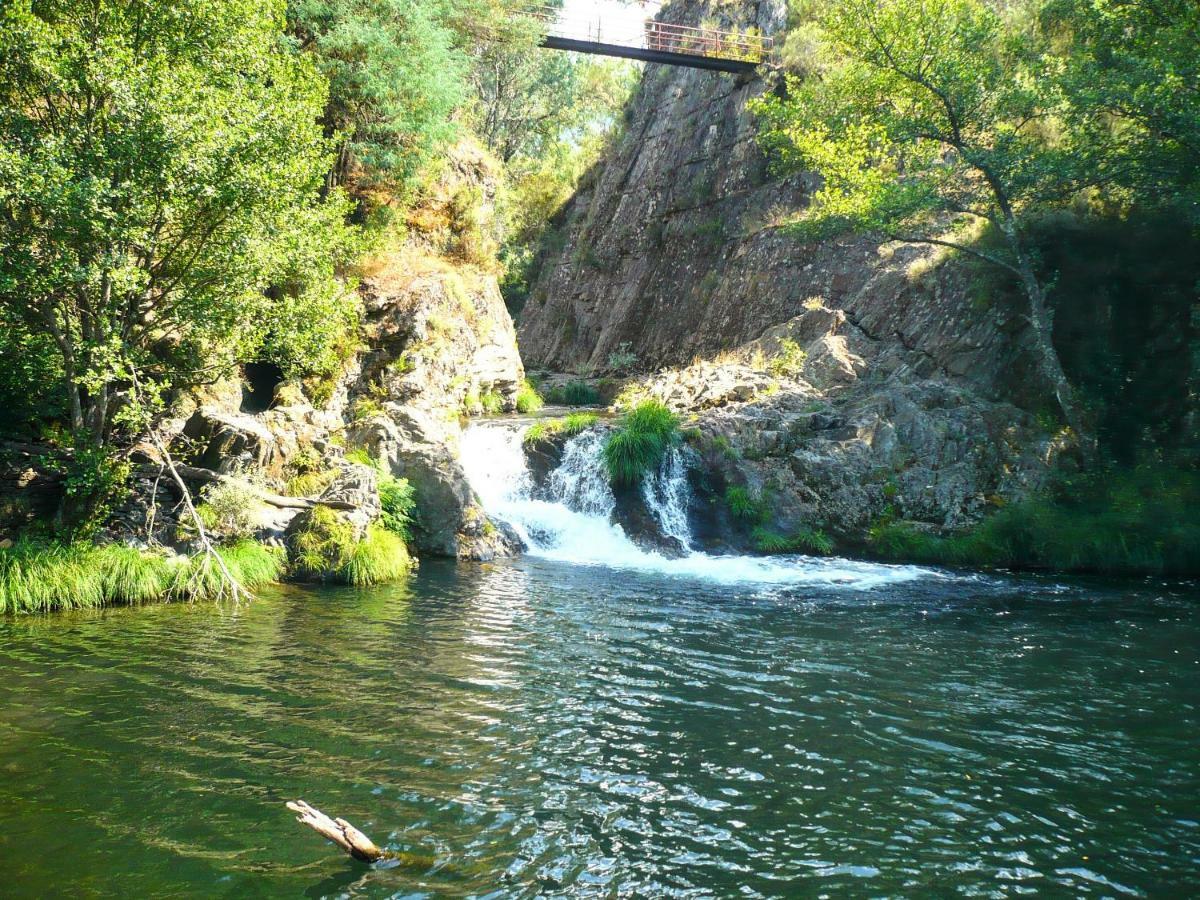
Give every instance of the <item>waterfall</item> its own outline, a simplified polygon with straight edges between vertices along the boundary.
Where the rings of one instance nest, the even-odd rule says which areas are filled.
[[[591,429],[567,441],[559,464],[550,474],[542,491],[536,491],[521,442],[528,423],[501,420],[472,424],[464,434],[461,446],[461,463],[487,514],[510,525],[527,545],[528,555],[580,565],[592,565],[727,583],[757,583],[767,585],[818,583],[866,588],[933,575],[931,571],[907,566],[891,566],[798,556],[780,557],[716,556],[694,550],[688,520],[690,497],[684,454],[673,449],[658,472],[643,481],[641,497],[665,534],[679,541],[686,554],[673,559],[637,546],[611,518],[616,502],[602,461],[603,430]]]

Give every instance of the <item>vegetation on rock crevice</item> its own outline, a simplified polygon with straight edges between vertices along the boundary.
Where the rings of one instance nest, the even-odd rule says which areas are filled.
[[[648,473],[656,471],[662,464],[668,453],[681,439],[678,417],[660,401],[643,400],[622,416],[617,426],[604,442],[603,457],[610,480],[615,487],[626,488],[637,486]]]

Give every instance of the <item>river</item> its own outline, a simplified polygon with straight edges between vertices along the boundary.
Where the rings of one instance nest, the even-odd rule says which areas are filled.
[[[1189,896],[1200,890],[1200,611],[1195,585],[990,576],[835,561],[701,558],[574,560],[570,527],[557,534],[547,523],[567,514],[496,488],[488,504],[510,503],[512,521],[541,535],[532,555],[492,565],[426,561],[410,583],[372,590],[279,587],[244,605],[163,605],[0,621],[0,862],[4,897],[89,896],[640,897],[961,896]],[[401,856],[394,864],[372,869],[354,863],[292,820],[283,801],[298,797],[353,822]]]

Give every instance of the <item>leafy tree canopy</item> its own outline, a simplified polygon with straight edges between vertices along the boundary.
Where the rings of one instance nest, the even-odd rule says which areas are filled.
[[[87,428],[97,443],[107,436],[116,413],[133,409],[122,400],[133,365],[160,387],[211,380],[272,341],[285,367],[298,372],[329,362],[315,347],[326,348],[354,322],[354,306],[339,298],[333,268],[352,248],[343,224],[347,205],[337,192],[321,196],[333,149],[317,122],[327,99],[323,79],[283,40],[283,3],[257,0],[215,0],[194,4],[65,0],[13,0],[0,13],[0,316],[53,341],[73,428]]]

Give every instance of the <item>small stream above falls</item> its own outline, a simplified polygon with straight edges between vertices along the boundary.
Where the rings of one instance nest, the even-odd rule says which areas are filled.
[[[799,556],[763,557],[708,554],[695,549],[689,521],[690,492],[685,459],[679,450],[672,451],[660,470],[642,484],[640,499],[663,535],[683,548],[682,554],[673,556],[638,545],[613,518],[618,502],[610,486],[601,456],[605,432],[594,428],[570,439],[563,448],[562,459],[539,486],[531,473],[521,441],[530,423],[526,420],[504,419],[473,423],[462,439],[461,462],[488,515],[511,526],[526,544],[529,555],[575,564],[601,566],[730,584],[779,585],[817,583],[866,588],[924,578],[950,577],[928,569]]]

